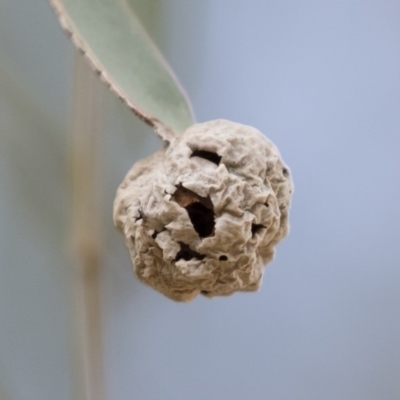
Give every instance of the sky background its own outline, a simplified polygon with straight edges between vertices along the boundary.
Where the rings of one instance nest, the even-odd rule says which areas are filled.
[[[279,246],[275,260],[268,266],[260,292],[210,300],[202,297],[188,304],[175,303],[138,282],[132,272],[129,256],[112,222],[112,203],[117,187],[132,164],[161,146],[155,136],[110,94],[100,88],[105,99],[100,196],[103,233],[102,308],[107,394],[109,399],[218,400],[262,399],[281,400],[400,400],[400,222],[400,3],[392,0],[284,1],[163,0],[157,1],[131,0],[187,91],[199,122],[222,118],[255,126],[275,143],[292,172],[295,188],[290,219],[291,233]],[[72,400],[71,320],[68,274],[71,263],[68,253],[69,214],[68,153],[73,80],[74,51],[45,2],[37,0],[3,0],[0,4],[0,400]]]

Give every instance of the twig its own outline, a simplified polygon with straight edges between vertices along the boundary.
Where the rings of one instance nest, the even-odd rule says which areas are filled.
[[[104,400],[104,373],[102,339],[100,279],[101,254],[101,244],[99,208],[99,151],[102,112],[101,97],[95,75],[86,64],[81,55],[77,54],[75,64],[73,121],[71,154],[72,194],[72,224],[71,235],[74,257],[73,281],[74,347],[73,361],[74,389],[73,398],[85,400]]]

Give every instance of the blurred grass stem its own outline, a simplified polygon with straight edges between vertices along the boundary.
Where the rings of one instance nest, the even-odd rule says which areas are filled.
[[[100,156],[102,101],[98,80],[81,55],[77,53],[75,63],[72,127],[72,139],[70,156],[72,185],[71,232],[71,240],[73,249],[74,263],[72,280],[74,337],[73,344],[72,370],[74,381],[73,398],[85,400],[105,400],[104,387],[104,376],[101,309],[100,277],[101,261],[101,230],[99,213],[100,169]]]

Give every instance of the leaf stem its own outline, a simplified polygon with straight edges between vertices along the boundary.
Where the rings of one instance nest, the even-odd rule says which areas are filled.
[[[74,389],[73,398],[85,400],[104,400],[104,375],[101,312],[100,272],[101,266],[101,235],[100,216],[98,200],[100,196],[99,151],[101,135],[101,110],[102,106],[97,79],[81,55],[77,53],[75,63],[72,129],[72,139],[70,155],[72,188],[72,198],[71,239],[74,257],[73,282],[73,300],[74,340],[73,369]]]

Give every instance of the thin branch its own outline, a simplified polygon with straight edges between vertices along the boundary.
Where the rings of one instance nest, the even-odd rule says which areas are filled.
[[[71,160],[72,196],[71,240],[73,248],[74,258],[73,280],[74,343],[73,371],[74,375],[74,398],[85,400],[105,400],[102,334],[100,277],[101,257],[101,234],[100,217],[98,200],[100,196],[99,151],[101,139],[101,117],[102,113],[101,94],[99,90],[99,84],[96,77],[84,61],[81,55],[77,54],[75,66],[73,125],[72,135]]]

